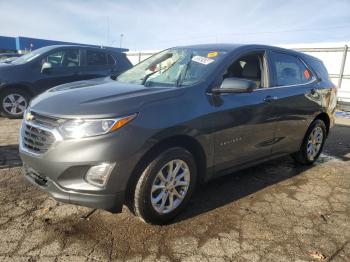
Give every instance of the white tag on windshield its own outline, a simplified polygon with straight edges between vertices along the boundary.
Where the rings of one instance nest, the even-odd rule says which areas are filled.
[[[202,64],[207,65],[215,61],[212,59],[200,56],[194,56],[192,59],[192,61],[197,62]]]

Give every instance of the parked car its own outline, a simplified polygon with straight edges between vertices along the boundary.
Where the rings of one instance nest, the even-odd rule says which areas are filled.
[[[9,59],[14,59],[19,57],[23,55],[22,54],[16,53],[0,53],[0,62],[3,62],[8,60]]]
[[[317,160],[334,121],[336,102],[336,88],[329,79],[327,71],[321,61],[311,56],[293,51],[274,47],[258,45],[223,45],[215,44],[172,48],[156,54],[120,75],[116,80],[106,79],[79,82],[58,86],[40,95],[31,102],[22,124],[20,139],[20,154],[25,167],[27,179],[60,201],[119,213],[125,203],[145,222],[161,224],[169,222],[186,206],[197,184],[225,174],[272,159],[291,154],[301,164],[312,164]]]
[[[0,112],[7,117],[12,118],[17,118],[22,117],[24,111],[32,98],[41,93],[54,86],[70,82],[109,76],[110,75],[117,75],[126,70],[132,67],[132,65],[124,53],[118,52],[111,49],[105,49],[74,45],[58,45],[54,46],[49,46],[38,49],[18,58],[10,63],[4,63],[0,64]]]

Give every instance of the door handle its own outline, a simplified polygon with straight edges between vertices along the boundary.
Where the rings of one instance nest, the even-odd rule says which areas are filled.
[[[277,96],[273,96],[269,95],[265,97],[264,101],[267,102],[272,102],[277,100],[279,98]]]

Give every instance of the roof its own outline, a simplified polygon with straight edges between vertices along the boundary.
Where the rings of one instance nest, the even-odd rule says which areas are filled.
[[[237,44],[219,43],[216,43],[212,44],[202,44],[194,45],[182,46],[184,47],[194,49],[201,49],[206,50],[210,49],[217,50],[231,51],[239,47],[244,46],[243,44]]]
[[[292,51],[293,53],[293,50],[280,47],[267,45],[255,44],[251,44],[225,43],[216,43],[212,44],[202,44],[194,45],[182,46],[184,47],[196,49],[216,49],[221,50],[232,51],[238,48],[244,48],[242,47],[249,48],[257,48],[272,49],[281,50]]]
[[[184,47],[194,49],[213,50],[213,51],[217,50],[228,51],[226,52],[231,52],[239,48],[240,49],[266,49],[280,51],[297,54],[300,56],[307,57],[315,59],[314,57],[297,51],[280,47],[274,46],[265,45],[257,44],[241,44],[231,43],[233,44],[227,43],[216,43],[212,44],[202,44],[196,45],[182,46]]]
[[[45,52],[60,48],[62,49],[69,48],[79,48],[92,49],[97,50],[95,49],[108,50],[112,52],[116,52],[120,53],[120,51],[117,51],[113,49],[106,47],[107,48],[95,46],[77,45],[48,45],[50,46],[45,46],[35,50],[39,50],[39,49],[43,52]]]

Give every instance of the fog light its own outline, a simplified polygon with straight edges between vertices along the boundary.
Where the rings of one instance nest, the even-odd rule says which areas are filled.
[[[86,179],[88,183],[101,187],[105,186],[112,171],[115,165],[115,163],[102,163],[102,164],[94,166],[91,167],[88,171],[86,175]]]

